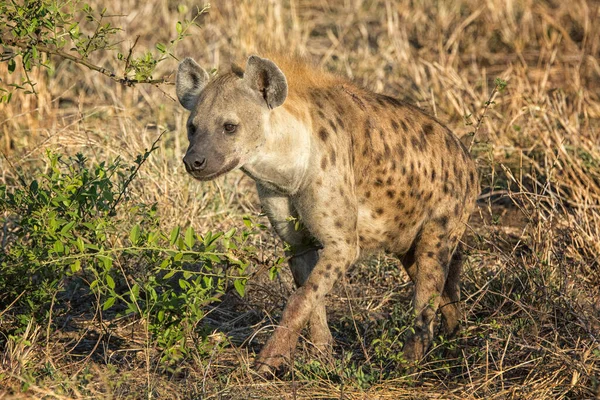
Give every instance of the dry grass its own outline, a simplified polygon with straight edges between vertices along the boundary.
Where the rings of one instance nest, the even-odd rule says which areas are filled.
[[[141,398],[344,398],[348,399],[451,398],[595,398],[600,384],[600,274],[600,32],[598,3],[592,1],[462,0],[452,2],[371,0],[269,0],[214,3],[198,29],[177,50],[178,57],[193,56],[205,67],[217,67],[261,49],[296,52],[328,70],[350,77],[365,87],[411,101],[441,119],[466,140],[478,116],[498,76],[508,81],[508,89],[496,96],[476,136],[473,154],[477,157],[484,185],[479,207],[465,240],[468,255],[464,275],[464,318],[460,334],[449,342],[439,341],[419,369],[407,371],[392,357],[400,348],[394,339],[406,322],[411,289],[403,272],[385,255],[356,266],[329,298],[337,363],[312,369],[306,349],[298,349],[299,365],[282,380],[264,381],[249,370],[254,353],[266,336],[265,328],[253,339],[253,333],[279,314],[293,286],[286,270],[275,283],[258,274],[250,283],[248,296],[241,300],[231,293],[206,322],[220,332],[212,337],[232,343],[209,354],[196,354],[172,371],[164,371],[151,353],[142,328],[126,319],[103,325],[83,314],[49,337],[44,326],[32,326],[23,334],[32,345],[8,341],[0,357],[0,398]],[[238,172],[202,185],[187,177],[180,159],[186,147],[184,110],[173,100],[173,86],[125,88],[73,64],[56,60],[56,74],[50,78],[42,70],[33,74],[39,96],[16,95],[9,105],[0,105],[0,144],[17,168],[27,171],[39,165],[45,148],[57,148],[66,153],[80,152],[97,161],[120,155],[129,160],[149,146],[163,128],[169,131],[144,167],[134,190],[140,201],[158,204],[164,224],[191,224],[199,231],[241,226],[241,216],[261,211],[251,181]],[[103,2],[116,17],[113,22],[125,29],[125,50],[139,34],[138,48],[149,48],[174,36],[175,22],[182,18],[167,0]],[[275,236],[265,234],[258,243],[265,264],[282,251]],[[2,181],[13,182],[14,173],[2,159]],[[177,61],[162,63],[160,73],[172,73]],[[111,58],[95,57],[95,63],[111,66]],[[381,347],[376,341],[387,337],[392,341]]]

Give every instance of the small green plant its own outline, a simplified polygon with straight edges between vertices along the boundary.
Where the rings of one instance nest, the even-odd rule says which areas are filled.
[[[508,82],[498,77],[494,81],[494,86],[487,101],[484,102],[483,109],[480,116],[476,118],[476,122],[474,130],[466,134],[471,137],[471,141],[468,149],[470,153],[475,142],[475,138],[478,132],[490,106],[495,104],[495,96],[499,93],[504,91],[508,84]],[[465,125],[470,126],[474,124],[471,119],[473,114],[468,114],[463,117],[465,121]]]
[[[209,9],[209,5],[197,8],[191,19],[183,19],[175,24],[175,37],[166,44],[156,42],[155,49],[143,50],[140,55],[135,50],[139,38],[136,38],[126,54],[118,52],[118,44],[125,39],[119,35],[123,31],[111,22],[113,15],[105,8],[95,9],[79,0],[40,0],[19,2],[14,1],[0,2],[0,46],[4,48],[0,61],[7,63],[9,73],[14,73],[19,65],[22,72],[22,80],[20,84],[8,84],[4,87],[0,87],[0,102],[9,102],[15,89],[36,94],[35,82],[30,79],[29,72],[34,68],[44,68],[52,71],[52,59],[41,55],[55,56],[84,66],[89,69],[100,73],[116,81],[129,86],[140,83],[160,84],[167,83],[167,78],[154,78],[153,74],[157,65],[170,57],[175,58],[173,54],[176,46],[187,36],[190,28],[196,24],[199,17]],[[121,72],[113,71],[94,63],[91,59],[96,52],[116,52],[116,59],[121,67]],[[185,5],[178,8],[180,14],[188,13]]]
[[[61,308],[62,295],[73,283],[84,284],[91,299],[98,298],[105,317],[124,316],[143,319],[156,345],[162,349],[162,359],[166,361],[178,360],[190,351],[186,343],[190,338],[201,344],[209,333],[198,328],[206,313],[206,306],[214,302],[232,285],[241,297],[245,294],[246,270],[250,263],[246,256],[253,254],[247,240],[258,230],[250,218],[245,219],[245,229],[238,231],[197,233],[191,226],[184,229],[177,226],[167,233],[162,230],[155,206],[135,203],[129,196],[129,187],[142,165],[156,147],[152,147],[128,166],[120,158],[92,166],[82,154],[66,158],[51,152],[47,152],[47,171],[38,178],[28,182],[22,177],[20,186],[11,188],[0,184],[0,209],[4,231],[2,236],[3,250],[0,254],[0,312],[3,317],[3,331],[17,333],[27,328],[31,319],[48,322]]]

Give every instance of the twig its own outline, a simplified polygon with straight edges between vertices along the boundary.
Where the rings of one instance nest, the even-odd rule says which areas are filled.
[[[476,135],[479,130],[489,108],[494,102],[494,99],[497,93],[501,91],[505,88],[507,83],[503,79],[496,78],[495,82],[495,86],[490,95],[488,99],[485,103],[482,114],[477,120],[477,124],[474,131],[472,132],[472,136],[468,151],[471,152],[475,139]]]
[[[141,160],[137,165],[135,169],[128,178],[124,184],[122,189],[119,193],[119,195],[116,200],[113,204],[111,208],[110,215],[115,211],[117,205],[118,205],[126,191],[129,185],[133,180],[141,167],[145,162],[150,154],[159,147],[156,146],[166,131],[167,130],[163,130],[155,140],[152,144],[151,149],[145,153],[144,157]]]
[[[126,76],[128,72],[130,64],[130,62],[133,51],[137,44],[140,37],[138,34],[132,46],[130,47],[127,58],[126,59],[124,70],[124,76],[125,78],[128,76]]]
[[[40,51],[47,54],[56,55],[73,62],[84,66],[90,69],[98,72],[121,84],[128,86],[132,86],[136,84],[153,84],[157,85],[161,84],[172,85],[175,84],[167,78],[151,79],[134,79],[126,77],[120,78],[112,71],[94,64],[82,57],[78,57],[54,47],[50,47],[36,43],[35,47]],[[27,50],[33,47],[33,45],[25,42],[7,39],[2,38],[0,42],[3,46],[15,47]]]

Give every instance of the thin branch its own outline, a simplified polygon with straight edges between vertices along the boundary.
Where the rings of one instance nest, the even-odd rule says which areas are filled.
[[[490,106],[494,103],[494,99],[497,93],[503,90],[506,85],[506,82],[498,79],[496,79],[495,86],[490,95],[488,99],[485,103],[482,114],[477,120],[477,124],[474,131],[473,130],[471,141],[468,150],[470,153],[474,144],[476,135],[480,128],[488,110]]]
[[[133,86],[136,84],[152,84],[157,85],[161,84],[170,85],[174,85],[173,81],[168,80],[168,77],[156,79],[133,79],[126,77],[120,78],[112,71],[96,65],[81,57],[74,56],[73,54],[67,53],[57,48],[47,46],[39,44],[35,44],[35,46],[39,51],[44,53],[58,56],[84,66],[90,69],[98,72],[121,84],[128,86]],[[31,44],[19,41],[7,39],[0,39],[0,43],[5,46],[11,47],[15,47],[27,50],[33,47]]]
[[[140,37],[138,34],[132,46],[130,47],[127,58],[126,59],[124,70],[124,76],[125,78],[129,70],[131,58],[133,51],[137,44]]]

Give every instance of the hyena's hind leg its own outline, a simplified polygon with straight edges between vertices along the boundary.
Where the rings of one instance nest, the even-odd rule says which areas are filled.
[[[440,309],[442,316],[442,327],[446,336],[452,336],[457,332],[461,316],[460,297],[460,275],[461,275],[463,259],[461,246],[458,246],[452,257],[449,265],[448,274],[440,302]]]
[[[415,316],[414,329],[414,334],[408,338],[404,348],[405,357],[409,360],[420,360],[427,350],[434,336],[436,311],[443,305],[441,310],[445,328],[456,330],[459,316],[458,302],[459,298],[460,270],[460,263],[451,262],[451,258],[456,247],[457,239],[449,234],[447,227],[447,220],[443,223],[432,221],[423,227],[421,234],[407,253],[401,257],[402,263],[411,279],[415,285],[413,303]]]

